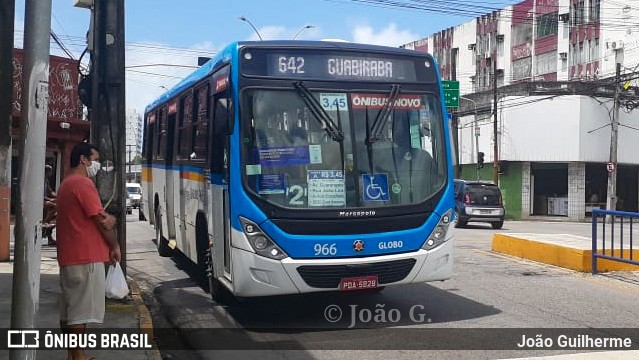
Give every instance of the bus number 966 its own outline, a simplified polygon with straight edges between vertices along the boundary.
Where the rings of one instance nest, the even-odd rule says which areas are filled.
[[[284,73],[301,74],[305,73],[304,69],[304,65],[305,61],[303,57],[288,57],[280,56],[278,60],[278,67],[280,73]]]
[[[330,244],[320,244],[318,243],[314,245],[315,256],[321,255],[325,256],[332,255],[336,255],[337,251],[336,245],[335,243],[328,245]]]

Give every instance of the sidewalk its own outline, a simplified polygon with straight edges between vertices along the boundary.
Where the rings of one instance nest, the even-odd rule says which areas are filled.
[[[492,251],[569,269],[588,273],[592,271],[592,238],[588,237],[570,234],[511,233],[494,233],[492,243]],[[630,252],[628,239],[622,254],[620,240],[615,237],[613,253],[610,249],[611,242],[607,242],[606,254],[627,259],[639,259],[639,248],[635,245]],[[598,259],[597,264],[598,272],[623,271],[639,271],[639,266],[631,264],[603,259]],[[597,253],[603,252],[600,246]]]
[[[41,264],[40,295],[36,326],[40,328],[59,328],[59,298],[60,292],[58,263],[56,257],[56,247],[42,245]],[[151,315],[142,300],[139,287],[133,278],[129,278],[130,294],[126,299],[116,301],[107,299],[105,316],[103,325],[89,325],[89,328],[115,328],[138,329],[152,329]],[[0,262],[0,329],[6,329],[10,327],[12,295],[13,269],[13,256],[11,262]],[[161,360],[160,352],[154,349],[148,350],[91,350],[86,352],[87,356],[94,356],[97,360],[119,359],[124,358],[134,360]],[[66,359],[66,350],[37,350],[37,359]],[[0,360],[9,359],[9,351],[3,350],[0,354]],[[13,254],[14,242],[12,224],[11,229],[11,253]]]

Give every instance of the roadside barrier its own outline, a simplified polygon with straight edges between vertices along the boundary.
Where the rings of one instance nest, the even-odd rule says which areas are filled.
[[[631,212],[602,210],[600,209],[593,209],[592,214],[592,274],[597,274],[597,260],[601,258],[613,261],[636,265],[639,265],[639,257],[635,252],[638,248],[634,242],[633,225],[639,217],[639,213]],[[600,242],[602,248],[597,248]]]

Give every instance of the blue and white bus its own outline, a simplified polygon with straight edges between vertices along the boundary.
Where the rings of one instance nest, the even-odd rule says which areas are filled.
[[[144,163],[142,173],[143,198],[142,211],[156,228],[158,251],[163,256],[180,250],[208,274],[214,300],[224,293],[250,297],[338,290],[381,289],[388,285],[445,280],[452,275],[452,235],[450,229],[454,208],[450,137],[440,78],[434,58],[427,54],[403,49],[337,42],[266,41],[233,43],[145,108]]]

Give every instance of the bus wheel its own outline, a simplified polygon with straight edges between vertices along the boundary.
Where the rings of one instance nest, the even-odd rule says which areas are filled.
[[[158,254],[163,257],[172,257],[173,253],[172,249],[168,245],[168,241],[163,237],[159,206],[155,209],[155,220],[156,238],[157,244]]]

